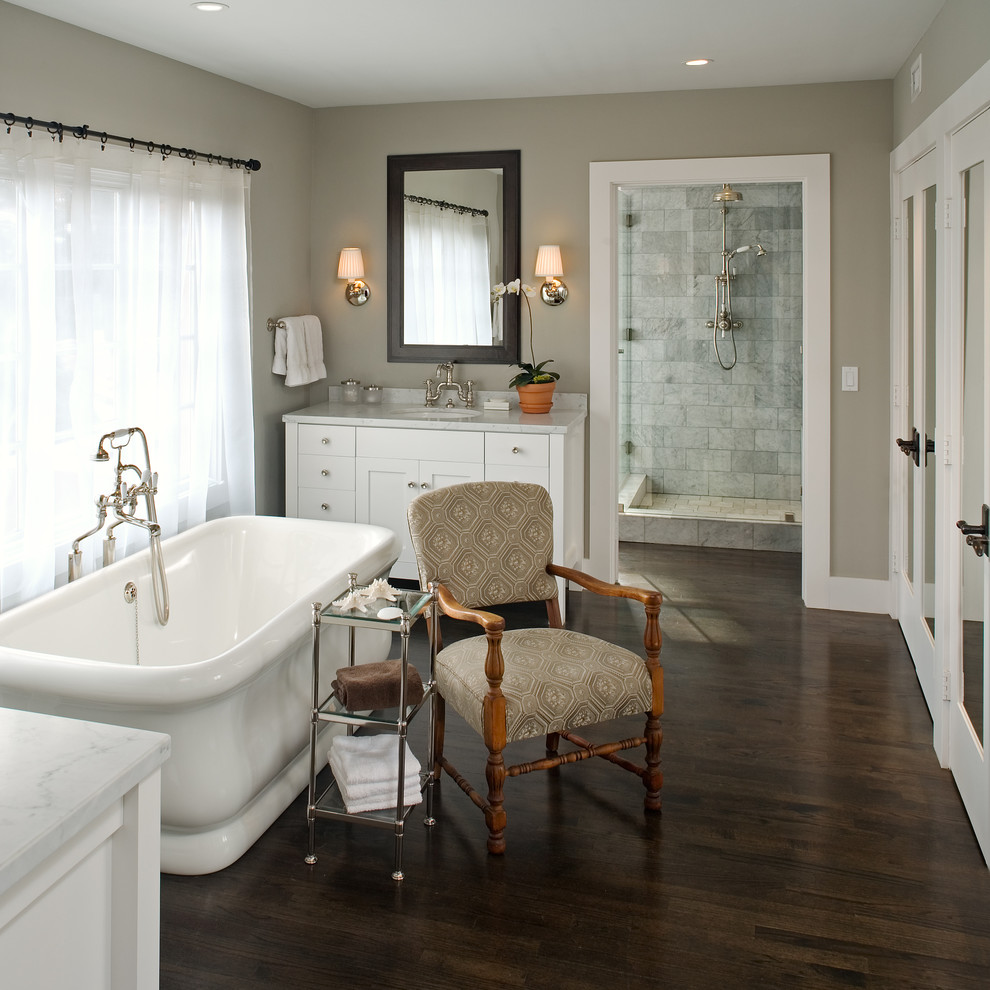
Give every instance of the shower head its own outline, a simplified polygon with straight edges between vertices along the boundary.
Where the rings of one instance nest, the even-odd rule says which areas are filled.
[[[732,189],[728,183],[723,183],[722,189],[714,194],[713,198],[713,202],[733,202],[742,201],[742,194]]]

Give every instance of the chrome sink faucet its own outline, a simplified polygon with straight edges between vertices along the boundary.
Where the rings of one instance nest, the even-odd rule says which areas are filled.
[[[426,387],[425,402],[426,407],[433,407],[444,391],[453,389],[466,407],[470,408],[474,406],[474,382],[469,380],[462,385],[453,381],[453,362],[445,362],[437,365],[436,374],[439,382],[435,383],[433,379],[427,379],[424,383]],[[447,408],[454,408],[453,398],[448,395]],[[445,380],[440,380],[445,373]]]

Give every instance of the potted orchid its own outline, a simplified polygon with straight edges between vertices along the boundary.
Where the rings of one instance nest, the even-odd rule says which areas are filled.
[[[531,362],[514,365],[521,370],[509,381],[509,387],[516,387],[521,411],[527,413],[547,413],[553,404],[553,393],[560,376],[557,372],[544,370],[547,364],[552,363],[552,359],[545,360],[537,364],[533,344],[533,318],[530,298],[535,295],[537,290],[517,278],[506,285],[499,283],[492,291],[499,297],[506,293],[519,295],[525,300],[529,314],[530,331],[529,338]]]

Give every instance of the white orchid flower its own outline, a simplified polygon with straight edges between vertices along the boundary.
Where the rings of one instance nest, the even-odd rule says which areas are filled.
[[[500,282],[492,287],[491,294],[493,300],[500,298],[506,293],[507,289],[504,283]]]

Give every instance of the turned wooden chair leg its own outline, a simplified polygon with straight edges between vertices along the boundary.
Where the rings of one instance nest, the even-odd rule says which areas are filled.
[[[493,854],[501,854],[505,852],[504,830],[506,823],[506,815],[503,804],[504,800],[503,787],[506,775],[502,752],[498,751],[490,751],[486,767],[486,777],[488,784],[488,802],[484,812],[489,831],[487,846],[489,852]]]
[[[435,763],[434,776],[437,781],[442,780],[441,762],[443,754],[445,727],[445,699],[438,692],[435,697],[435,718],[433,728],[433,750]]]
[[[660,755],[663,733],[659,716],[650,713],[647,718],[645,731],[646,741],[646,773],[643,778],[644,785],[648,791],[644,800],[644,806],[646,810],[659,812],[661,808],[661,792],[663,776],[660,766]]]

